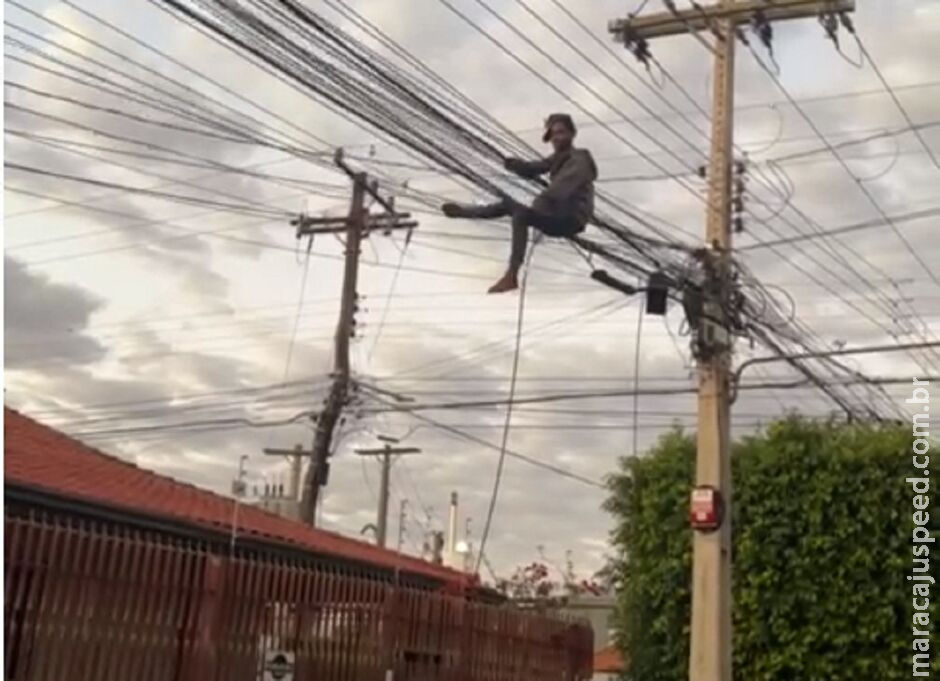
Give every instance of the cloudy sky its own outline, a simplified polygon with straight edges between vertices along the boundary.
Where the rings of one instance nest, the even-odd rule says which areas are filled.
[[[363,170],[383,173],[388,194],[405,185],[444,197],[477,199],[434,170],[413,168],[378,133],[328,109],[147,2],[75,1],[6,3],[5,159],[4,230],[6,404],[142,466],[225,493],[244,454],[253,484],[286,480],[286,464],[260,454],[263,447],[310,443],[307,425],[258,428],[212,423],[228,419],[279,421],[320,406],[332,361],[331,344],[340,286],[342,244],[319,237],[310,248],[294,239],[289,214],[343,215],[349,198],[345,176],[279,151],[152,124],[173,116],[88,86],[96,76],[167,103],[165,93],[237,114],[260,134],[288,130],[316,150],[342,145]],[[936,337],[940,324],[940,218],[936,216],[940,147],[940,6],[933,0],[859,0],[854,21],[864,46],[920,134],[918,138],[868,62],[859,69],[859,47],[843,30],[838,54],[814,18],[775,26],[774,54],[782,90],[744,47],[738,50],[735,140],[751,161],[748,205],[753,215],[737,239],[740,260],[827,345],[908,342]],[[567,16],[553,0],[487,0],[452,0],[475,27],[438,0],[368,1],[349,3],[533,147],[545,113],[568,109],[582,125],[578,141],[597,158],[604,191],[692,234],[702,233],[701,179],[659,177],[704,161],[711,54],[690,35],[656,40],[651,47],[661,67],[648,76],[626,52],[608,50],[607,22],[632,9],[616,2],[577,3]],[[506,398],[519,297],[484,295],[507,255],[506,225],[448,221],[404,200],[421,222],[407,249],[402,236],[373,235],[364,246],[353,370],[362,381],[430,403]],[[637,363],[638,303],[592,283],[586,263],[562,242],[538,247],[529,276],[517,396],[693,386],[681,310],[643,320]],[[475,443],[400,413],[368,413],[368,399],[345,423],[321,513],[324,527],[355,535],[374,518],[378,469],[351,449],[374,444],[377,433],[404,437],[424,452],[396,464],[392,478],[393,538],[401,499],[408,499],[404,549],[416,552],[428,529],[443,528],[450,491],[458,491],[472,540],[479,537],[493,485],[504,414],[500,408],[426,412],[426,416],[473,436]],[[520,406],[507,441],[511,450],[596,482],[674,423],[694,423],[694,396],[640,397],[635,429],[632,396]],[[487,552],[497,574],[544,554],[558,563],[569,549],[584,573],[602,564],[610,521],[601,508],[604,490],[514,458],[508,458]],[[735,432],[746,434],[787,409],[825,416],[834,406],[811,388],[746,392],[734,407]],[[858,356],[848,364],[872,376],[902,378],[937,370],[937,353]],[[23,167],[196,198],[191,204],[25,171]],[[876,223],[832,238],[747,249],[767,241],[868,222]],[[361,37],[327,2],[305,3]],[[793,378],[786,370],[772,365],[749,380]],[[558,87],[604,125],[598,125],[532,72]],[[206,161],[254,170],[265,177],[223,172]],[[166,148],[188,155],[189,165],[166,161]],[[591,59],[584,60],[551,31],[556,30]],[[886,386],[900,404],[907,386]],[[764,354],[743,342],[738,357]],[[148,152],[117,137],[151,143]],[[878,223],[881,212],[895,218],[893,227]],[[840,160],[825,148],[838,143]]]

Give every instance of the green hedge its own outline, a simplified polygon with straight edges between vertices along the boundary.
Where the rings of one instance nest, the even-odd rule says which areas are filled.
[[[745,681],[883,681],[912,678],[912,592],[911,588],[913,491],[904,479],[914,475],[911,459],[911,425],[878,426],[812,422],[794,417],[771,425],[764,432],[736,444],[732,458],[735,483],[733,600],[735,680]],[[695,437],[676,431],[664,436],[648,455],[622,459],[620,471],[610,479],[612,494],[606,505],[617,521],[613,539],[617,552],[620,589],[617,618],[630,681],[683,681],[687,680],[691,558],[691,533],[687,522],[688,498],[694,470]],[[931,589],[931,630],[940,622],[940,586]],[[940,525],[939,496],[933,488],[930,499],[931,527]],[[940,673],[940,629],[931,650],[933,673]],[[931,548],[931,574],[940,580],[940,547]]]

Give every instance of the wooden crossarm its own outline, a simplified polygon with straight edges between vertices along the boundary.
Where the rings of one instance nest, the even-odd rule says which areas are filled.
[[[731,20],[738,24],[749,23],[759,10],[770,21],[811,17],[828,12],[850,12],[855,10],[855,0],[743,0],[731,5],[724,4],[682,9],[675,13],[663,12],[626,19],[615,19],[608,24],[609,31],[621,41],[626,37],[646,39],[686,33],[692,30],[707,30],[713,22],[720,20]]]

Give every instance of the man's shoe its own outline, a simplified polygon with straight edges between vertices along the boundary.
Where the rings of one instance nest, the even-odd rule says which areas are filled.
[[[504,200],[496,203],[475,205],[473,204],[464,204],[453,202],[447,202],[441,205],[441,209],[445,216],[452,218],[479,219],[493,219],[503,217],[509,215],[512,210],[512,206]]]
[[[444,215],[450,218],[472,218],[477,217],[473,207],[453,202],[447,202],[441,205],[441,209]]]
[[[488,293],[493,294],[508,292],[518,288],[518,279],[517,275],[511,272],[506,272],[488,291]]]

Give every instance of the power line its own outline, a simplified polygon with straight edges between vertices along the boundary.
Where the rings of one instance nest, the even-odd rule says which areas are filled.
[[[601,41],[575,16],[558,0],[552,0],[553,4],[563,12],[583,30],[605,49],[605,51],[614,56],[632,73],[636,75],[632,67],[618,55],[614,54],[610,47]],[[675,111],[689,124],[690,128],[700,134],[704,135],[687,115],[679,110],[659,91],[644,80],[639,79],[642,84],[671,109]],[[707,119],[709,114],[701,106],[676,79],[672,78],[670,74],[657,62],[661,70],[697,110],[701,114]],[[839,253],[829,250],[833,257],[845,266],[863,281],[867,282]],[[798,215],[811,227],[819,231],[819,227],[802,212],[797,211]],[[822,284],[814,275],[807,273],[816,281]],[[763,223],[770,228],[766,221],[758,220]],[[793,224],[787,221],[789,225],[795,228]],[[805,272],[800,266],[796,267]],[[823,284],[824,288],[830,289]]]
[[[880,218],[829,229],[821,233],[811,234],[805,234],[768,241],[762,241],[752,244],[736,247],[736,251],[748,251],[785,245],[808,240],[853,232],[885,226],[888,222]],[[890,216],[891,221],[896,224],[915,221],[940,215],[940,207]]]
[[[940,278],[929,266],[923,258],[884,210],[868,188],[854,174],[839,152],[824,135],[813,120],[792,96],[774,72],[768,68],[757,56],[753,48],[749,45],[750,50],[755,59],[789,102],[837,160],[841,166],[852,179],[881,217],[897,236],[906,249],[928,275],[935,284],[940,285]]]
[[[506,456],[523,461],[529,464],[555,473],[559,475],[597,488],[606,489],[605,485],[600,482],[573,472],[566,469],[514,451],[509,448],[505,449]],[[419,421],[442,431],[492,450],[504,451],[500,446],[424,415],[406,408],[401,410]],[[377,396],[373,398],[382,403],[389,404],[382,398]]]
[[[850,32],[854,36],[862,55],[866,59],[879,80],[900,112],[915,136],[936,167],[940,170],[940,162],[932,149],[924,138],[920,131],[920,126],[916,126],[913,122],[907,110],[902,104],[895,91],[884,76],[858,34],[853,28],[849,28]]]
[[[222,232],[265,224],[271,221],[269,220],[255,222],[233,228],[229,227],[215,230],[189,230],[162,220],[153,222],[153,224],[163,224],[186,233],[180,239],[196,236],[205,236],[254,246],[264,249],[296,254],[296,249],[262,241],[231,236]],[[360,265],[382,269],[399,269],[405,272],[451,278],[475,280],[479,281],[488,280],[487,276],[471,272],[411,266],[396,267],[392,265],[376,261],[362,260]],[[71,255],[61,256],[29,262],[30,266],[65,261],[88,256],[97,255],[136,248],[135,243]],[[324,259],[341,260],[342,256],[336,255],[312,253],[311,257]],[[5,190],[37,196],[43,195],[26,190],[5,186]],[[92,210],[111,213],[119,212],[98,207],[88,207]],[[64,205],[69,202],[55,197],[46,197],[50,200],[61,201]],[[171,237],[164,240],[171,240],[176,237]],[[78,181],[85,180],[81,177]]]
[[[852,267],[841,254],[836,251],[831,251],[832,255],[837,260],[856,275],[861,280],[867,284],[867,280]],[[538,46],[533,44],[532,41],[525,37],[519,30],[514,28],[510,23],[506,21],[501,19],[502,23],[506,24],[506,25],[518,35],[524,39],[530,45],[544,55],[545,54],[543,50],[541,50]],[[559,7],[571,18],[577,23],[587,30],[573,15],[562,6],[560,4],[557,0],[553,0],[554,4]],[[566,39],[562,36],[559,36],[563,41],[571,47],[583,57],[584,55]],[[801,217],[806,220],[809,225],[818,231],[819,227],[809,220],[806,216],[801,213]],[[544,56],[549,59],[558,66],[559,66],[556,60],[553,60],[549,54]],[[539,20],[543,25],[547,23],[542,19],[535,14],[535,18]],[[490,13],[499,18],[497,13],[490,9]],[[555,31],[553,27],[549,26],[550,30],[557,35],[559,34]],[[481,0],[477,0],[478,3],[483,5],[488,8]],[[580,80],[575,77],[575,80],[583,85],[583,81]],[[525,3],[521,0],[515,0],[521,4]],[[593,60],[587,59],[588,62],[593,64]],[[522,63],[517,57],[513,57],[518,61]],[[530,14],[534,14],[530,9],[529,11]],[[440,0],[446,4],[446,0]],[[564,71],[570,75],[571,75],[569,71]],[[868,262],[869,266],[875,266]],[[565,67],[561,67],[563,71]],[[464,17],[465,21],[468,18]],[[515,55],[510,54],[511,57]],[[846,247],[850,250],[852,248]],[[661,98],[666,99],[660,96]],[[468,22],[472,24],[472,22]],[[478,26],[478,30],[480,30]],[[497,42],[499,41],[494,41]],[[505,52],[505,47],[504,50]],[[453,12],[453,8],[452,9]]]
[[[104,181],[24,165],[4,160],[4,167],[13,170],[30,174],[97,186],[112,189],[116,189],[130,193],[168,201],[194,205],[208,206],[223,211],[275,217],[283,219],[291,216],[290,212],[273,209],[266,209],[248,204],[235,204],[197,197],[145,189],[123,184]]]

